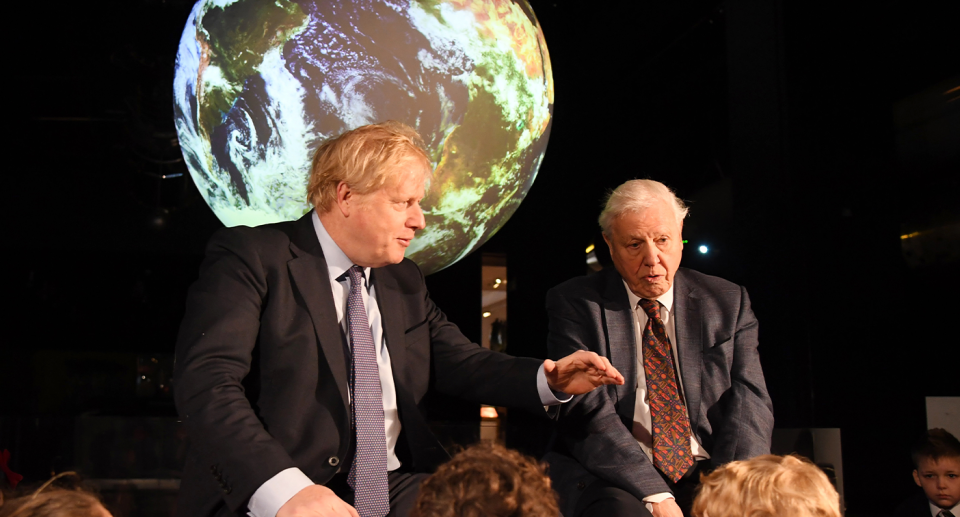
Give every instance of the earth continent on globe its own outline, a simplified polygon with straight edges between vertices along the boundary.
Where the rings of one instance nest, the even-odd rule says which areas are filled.
[[[476,249],[507,222],[531,187],[544,155],[551,125],[554,93],[549,57],[543,34],[526,0],[367,0],[345,1],[299,0],[201,0],[192,9],[179,45],[174,84],[175,121],[182,151],[190,172],[204,199],[226,226],[255,225],[297,219],[312,208],[306,198],[306,184],[313,152],[325,139],[366,124],[396,119],[414,127],[423,137],[435,171],[422,204],[427,224],[405,253],[428,274],[443,269]]]

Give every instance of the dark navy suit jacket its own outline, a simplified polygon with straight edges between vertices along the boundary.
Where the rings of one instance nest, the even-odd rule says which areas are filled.
[[[185,316],[178,337],[174,378],[175,400],[190,443],[178,501],[178,516],[246,515],[248,499],[263,483],[287,468],[298,467],[317,484],[327,483],[337,471],[351,444],[347,376],[348,360],[322,252],[309,214],[297,221],[251,228],[239,227],[220,230],[210,239],[198,281],[190,288]],[[395,382],[402,430],[396,453],[406,467],[428,472],[449,458],[428,427],[417,406],[430,388],[452,396],[495,405],[521,407],[544,414],[535,379],[541,362],[493,352],[470,342],[429,298],[420,269],[408,259],[399,264],[371,270]]]

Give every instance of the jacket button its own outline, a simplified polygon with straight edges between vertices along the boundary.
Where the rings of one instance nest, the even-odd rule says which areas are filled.
[[[340,461],[340,459],[336,456],[331,456],[328,460],[328,464],[333,467],[335,467],[339,465]]]
[[[232,492],[232,488],[229,487],[224,490],[224,493],[228,495]]]
[[[583,481],[579,481],[577,485],[577,489],[580,490],[584,490],[586,487],[586,483]]]

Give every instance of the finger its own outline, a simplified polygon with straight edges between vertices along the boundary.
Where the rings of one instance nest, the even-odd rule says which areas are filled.
[[[543,364],[544,368],[544,372],[548,374],[553,373],[553,372],[556,368],[556,363],[550,359],[546,359]]]
[[[348,515],[351,517],[360,517],[357,511],[353,506],[346,504],[344,504],[344,505],[348,511]]]
[[[605,371],[608,364],[610,364],[607,361],[606,365],[603,360],[604,359],[594,352],[587,352],[588,356],[581,358],[587,365],[592,366],[596,368],[601,371]]]
[[[623,376],[609,361],[605,356],[603,359],[606,364],[607,368],[605,373],[609,377],[615,380],[617,384],[623,384],[624,380],[625,380]]]

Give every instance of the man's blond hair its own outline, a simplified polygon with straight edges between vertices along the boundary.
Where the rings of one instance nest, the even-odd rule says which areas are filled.
[[[839,495],[823,472],[809,461],[796,456],[763,455],[749,460],[731,462],[702,478],[700,487],[692,509],[692,517],[840,517]]]
[[[332,209],[335,203],[338,185],[343,181],[356,193],[361,195],[373,192],[383,187],[390,181],[398,181],[403,173],[412,172],[421,176],[425,180],[431,174],[430,164],[422,139],[413,128],[395,121],[388,121],[383,123],[363,126],[344,133],[323,143],[316,151],[313,160],[307,190],[307,197],[319,213],[325,213]],[[414,166],[407,168],[403,167],[408,163]]]

